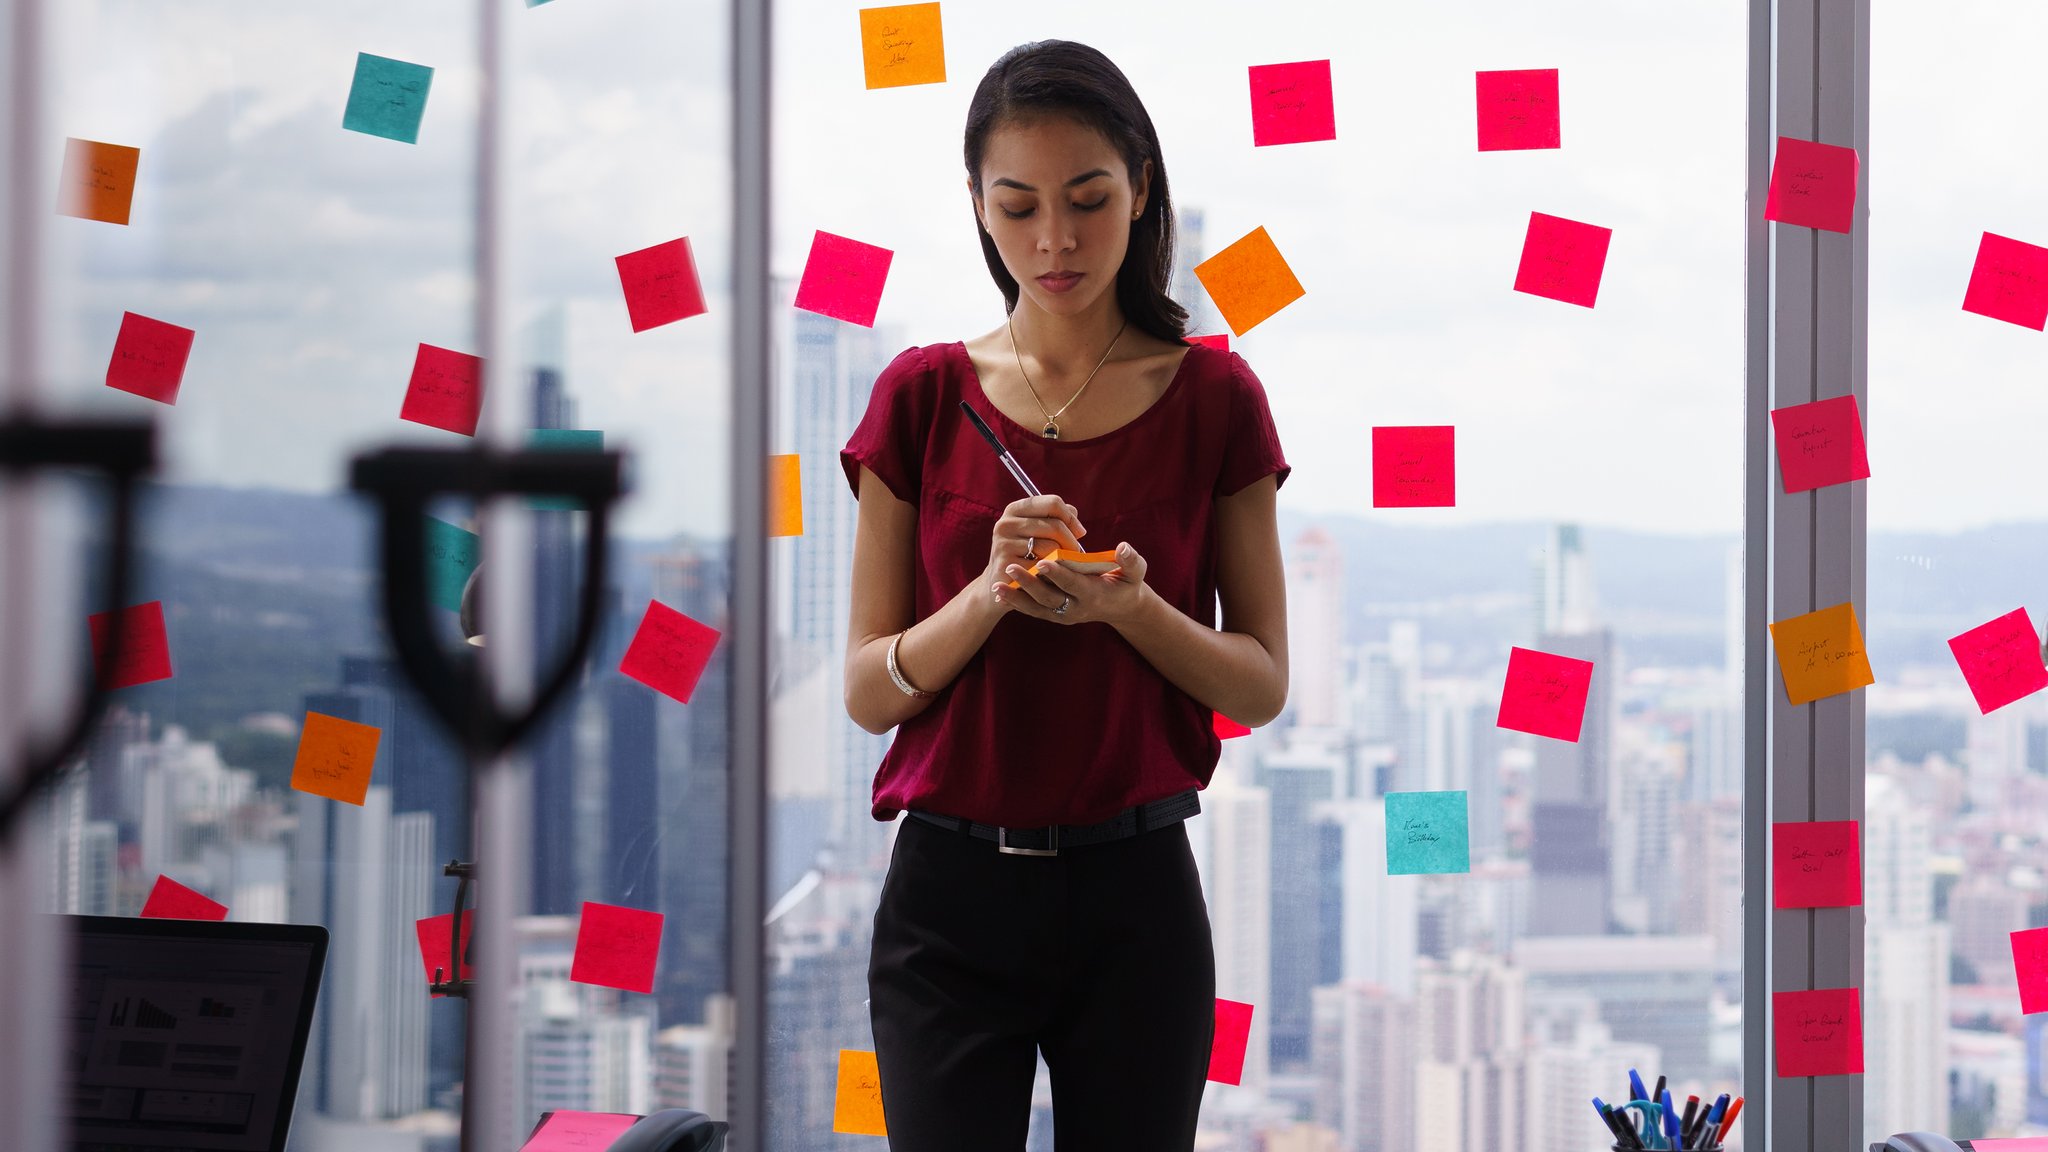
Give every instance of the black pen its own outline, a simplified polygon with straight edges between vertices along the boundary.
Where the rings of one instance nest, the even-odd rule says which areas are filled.
[[[996,452],[1002,464],[1018,482],[1030,497],[1042,496],[1041,492],[998,438],[993,430],[965,400],[960,400],[959,405],[982,436]],[[1076,552],[1085,551],[1063,524],[1057,526],[1060,547]]]

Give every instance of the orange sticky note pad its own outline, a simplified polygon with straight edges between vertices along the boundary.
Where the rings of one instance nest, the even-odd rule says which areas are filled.
[[[804,531],[801,486],[800,456],[796,453],[769,456],[768,498],[769,522],[767,533],[770,537],[802,536]]]
[[[139,148],[67,138],[60,179],[59,214],[121,225],[128,225],[139,161]]]
[[[838,1077],[835,1094],[833,1128],[834,1133],[880,1136],[887,1136],[876,1053],[869,1051],[841,1049],[839,1055]]]
[[[922,3],[862,9],[859,13],[866,87],[872,89],[944,82],[946,78],[940,3]]]
[[[1796,706],[1872,684],[1874,680],[1852,604],[1848,602],[1769,625],[1790,704]]]
[[[1245,333],[1306,293],[1263,226],[1239,239],[1193,269],[1235,336],[1242,337]]]
[[[375,727],[311,711],[307,712],[291,778],[292,789],[362,806],[371,780],[382,731]]]
[[[1052,553],[1042,556],[1029,570],[1032,575],[1038,575],[1042,564],[1048,561],[1057,560],[1069,571],[1085,574],[1098,574],[1121,570],[1114,549],[1094,552],[1083,552],[1057,548]],[[1020,587],[1018,581],[1009,581],[1006,586],[1013,589]]]

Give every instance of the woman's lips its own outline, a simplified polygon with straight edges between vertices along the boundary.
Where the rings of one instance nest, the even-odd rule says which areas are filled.
[[[1079,282],[1083,274],[1075,272],[1043,275],[1037,278],[1037,282],[1047,290],[1056,293],[1063,293],[1069,290]]]

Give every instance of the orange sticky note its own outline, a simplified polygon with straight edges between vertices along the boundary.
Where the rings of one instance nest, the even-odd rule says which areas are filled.
[[[839,1065],[834,1107],[833,1129],[835,1133],[887,1136],[877,1059],[875,1052],[841,1049],[839,1055]]]
[[[1234,334],[1239,337],[1306,293],[1303,288],[1263,226],[1247,234],[1193,269]]]
[[[1769,625],[1790,704],[1796,706],[1872,684],[1874,680],[1852,604],[1845,603]]]
[[[139,148],[68,138],[60,177],[59,214],[121,225],[128,225],[139,160]]]
[[[768,500],[769,522],[767,533],[770,537],[800,536],[804,533],[800,469],[800,456],[795,453],[769,456]]]
[[[946,78],[940,4],[934,2],[862,9],[859,13],[866,87],[872,89],[944,82]]]
[[[292,789],[362,806],[371,780],[382,731],[376,727],[310,711],[306,714],[291,780]]]

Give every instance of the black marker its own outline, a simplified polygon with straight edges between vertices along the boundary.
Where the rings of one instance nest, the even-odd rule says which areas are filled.
[[[1001,463],[1020,484],[1029,496],[1036,497],[1043,495],[996,435],[994,431],[966,401],[962,400],[959,405],[982,436],[996,452]],[[1060,547],[1077,552],[1084,550],[1063,525],[1058,525]]]

